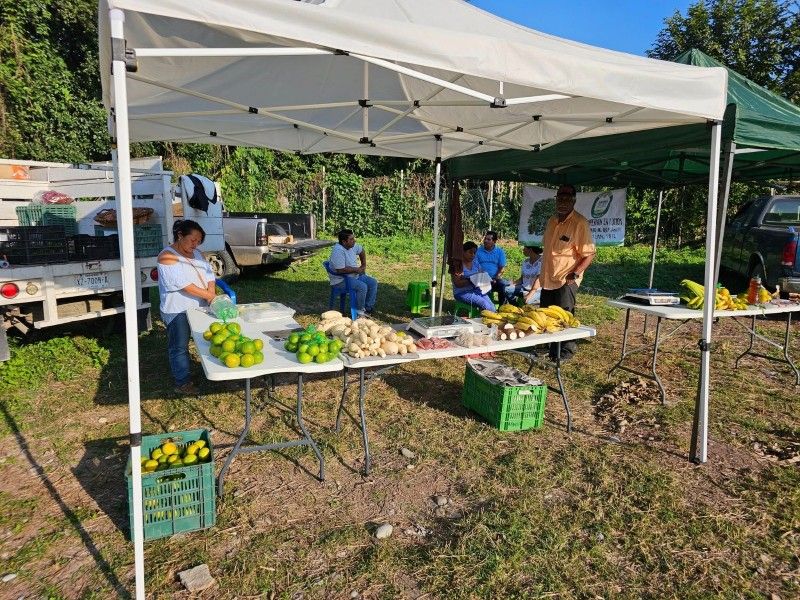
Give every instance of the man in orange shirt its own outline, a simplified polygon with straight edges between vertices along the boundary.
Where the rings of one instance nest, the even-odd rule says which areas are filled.
[[[574,314],[576,303],[576,294],[584,273],[591,263],[595,255],[595,248],[587,219],[575,211],[576,191],[573,185],[565,184],[559,187],[556,196],[556,214],[548,220],[543,237],[543,253],[540,280],[542,287],[540,305],[544,307],[556,305]],[[575,340],[561,343],[561,360],[567,360],[573,356],[577,347]],[[550,360],[556,360],[557,344],[550,344]]]

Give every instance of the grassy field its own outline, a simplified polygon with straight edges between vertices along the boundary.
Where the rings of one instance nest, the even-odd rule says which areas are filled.
[[[175,574],[205,562],[218,583],[202,598],[770,598],[794,598],[800,594],[800,473],[796,459],[800,442],[797,389],[786,367],[759,359],[746,359],[737,371],[732,364],[746,346],[743,332],[728,320],[716,326],[712,368],[709,463],[698,467],[687,460],[697,378],[699,325],[690,325],[662,345],[658,365],[668,393],[667,406],[659,405],[655,388],[621,376],[605,377],[621,350],[622,314],[604,305],[607,298],[647,282],[649,249],[602,249],[579,294],[579,319],[598,328],[598,337],[580,344],[578,356],[564,368],[576,429],[568,436],[560,398],[550,394],[543,429],[508,434],[489,427],[460,404],[464,359],[411,363],[372,383],[367,402],[373,458],[373,474],[362,478],[360,433],[348,422],[337,436],[332,430],[342,377],[312,377],[305,387],[304,417],[327,460],[328,480],[318,483],[313,455],[304,449],[239,456],[233,463],[213,529],[145,544],[147,591],[155,598],[189,598]],[[128,421],[124,343],[119,335],[96,337],[86,330],[14,348],[12,360],[0,367],[0,574],[17,576],[0,584],[0,597],[93,598],[124,597],[133,585],[132,545],[128,541],[125,479]],[[243,385],[207,382],[195,363],[195,379],[203,389],[200,398],[176,398],[169,378],[163,325],[140,337],[143,425],[145,434],[208,427],[218,450],[217,468],[242,427]],[[425,240],[365,240],[370,271],[380,279],[378,319],[389,323],[408,319],[404,299],[407,282],[430,279],[429,251]],[[327,308],[328,290],[319,256],[287,272],[249,275],[234,286],[242,302],[276,300],[293,306],[304,324]],[[279,378],[276,401],[268,400],[258,380],[252,443],[292,439],[298,434],[291,418],[295,380]],[[702,252],[660,252],[655,285],[673,289],[684,276],[700,281],[704,264]],[[382,522],[394,525],[392,537],[376,541],[374,531]],[[780,335],[782,324],[768,321],[758,324],[763,334]],[[652,336],[653,323],[638,321],[635,330]],[[522,260],[518,248],[508,248],[512,265]],[[432,500],[437,494],[448,498],[442,507]],[[401,447],[414,451],[414,459],[400,454]],[[603,408],[613,404],[615,421]]]

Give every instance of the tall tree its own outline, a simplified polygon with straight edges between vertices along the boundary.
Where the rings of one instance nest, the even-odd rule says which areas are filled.
[[[701,0],[689,7],[685,16],[677,11],[665,20],[665,25],[652,47],[647,53],[650,57],[668,60],[691,48],[697,48],[759,84],[796,102],[800,102],[800,3],[796,0]]]
[[[92,0],[60,0],[56,3],[33,0],[0,0],[0,156],[31,159],[76,161],[106,157],[108,153],[105,112],[100,101],[100,87],[98,74],[96,1]]]

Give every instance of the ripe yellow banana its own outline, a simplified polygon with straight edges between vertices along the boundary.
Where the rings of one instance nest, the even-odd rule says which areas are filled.
[[[506,303],[499,307],[498,312],[505,313],[518,314],[522,314],[523,312],[521,309],[510,303]]]
[[[498,319],[502,319],[503,317],[504,316],[500,314],[489,310],[482,310],[480,313],[483,318]]]

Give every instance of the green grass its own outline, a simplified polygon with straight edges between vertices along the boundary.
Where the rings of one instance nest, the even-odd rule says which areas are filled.
[[[579,318],[599,331],[563,369],[576,429],[568,437],[560,398],[550,394],[543,429],[509,434],[489,427],[460,404],[464,360],[427,361],[405,365],[370,384],[367,401],[374,472],[361,477],[361,433],[346,419],[339,435],[331,431],[341,388],[341,376],[309,378],[304,389],[306,422],[326,458],[328,477],[323,485],[313,478],[317,465],[308,449],[241,455],[231,466],[215,529],[146,544],[147,590],[157,598],[181,594],[175,573],[205,561],[218,583],[215,597],[347,598],[354,589],[367,598],[446,598],[619,597],[623,598],[794,597],[800,594],[797,557],[800,546],[800,472],[796,466],[769,462],[753,451],[753,441],[783,443],[800,440],[796,396],[785,368],[751,358],[735,371],[732,362],[743,349],[742,334],[726,322],[715,329],[710,420],[710,463],[697,468],[687,461],[698,365],[696,326],[663,344],[658,364],[671,402],[666,406],[643,403],[629,409],[636,422],[614,442],[593,415],[592,400],[612,389],[625,376],[605,377],[620,349],[621,313],[605,305],[606,299],[648,282],[649,248],[601,248],[579,294]],[[124,530],[127,519],[123,470],[127,455],[127,404],[124,341],[120,335],[95,337],[86,332],[13,347],[13,359],[0,368],[0,448],[0,516],[5,568],[18,573],[19,592],[49,597],[114,597],[132,586],[132,551]],[[221,461],[242,427],[242,385],[205,381],[197,363],[192,368],[204,391],[200,398],[176,398],[171,391],[163,325],[139,337],[143,430],[148,433],[204,427],[210,429]],[[430,280],[430,239],[366,239],[370,271],[380,279],[378,319],[387,322],[406,320],[405,291],[408,282]],[[320,255],[285,272],[247,275],[234,285],[241,302],[275,300],[294,306],[302,323],[311,323],[327,306],[328,286]],[[257,380],[252,442],[293,439],[294,378],[279,378],[276,401],[267,401]],[[682,278],[701,279],[704,263],[701,251],[659,251],[655,285],[672,290]],[[371,534],[383,521],[395,525],[393,537],[379,542]],[[510,275],[515,277],[521,251],[509,245]],[[780,333],[780,323],[764,322],[759,328],[772,336]],[[437,510],[430,497],[446,495],[450,503]],[[399,455],[403,446],[417,453],[412,461]],[[429,533],[423,536],[406,533],[419,525]],[[356,411],[355,389],[346,406]],[[448,290],[444,309],[453,307]],[[552,373],[535,370],[549,381]]]

